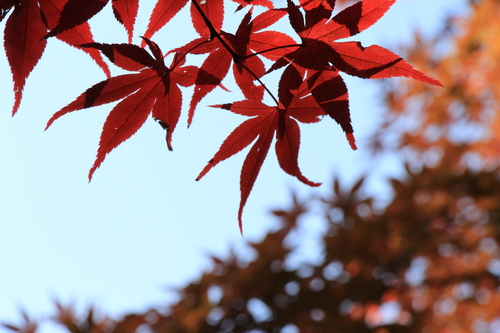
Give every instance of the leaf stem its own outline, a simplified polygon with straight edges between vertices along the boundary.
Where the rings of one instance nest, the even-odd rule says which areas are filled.
[[[291,47],[299,47],[304,46],[301,44],[294,44],[290,45],[287,45],[279,46],[261,51],[257,52],[241,57],[243,59],[247,59],[251,57],[256,56],[261,54],[279,49]]]
[[[247,66],[240,62],[236,64],[242,67],[250,73],[260,84],[266,91],[271,97],[273,99],[277,106],[279,106],[279,103],[277,99],[274,95],[261,80],[257,75],[250,70]]]
[[[183,52],[182,56],[177,60],[170,70],[172,70],[177,67],[178,64],[185,58],[187,54],[189,54],[194,50],[200,46],[210,41],[206,40],[194,46],[189,50],[187,52]],[[169,53],[175,51],[173,50],[171,51],[169,51]]]

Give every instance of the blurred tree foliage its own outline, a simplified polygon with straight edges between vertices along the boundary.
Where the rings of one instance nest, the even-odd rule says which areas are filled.
[[[372,152],[378,157],[394,150],[405,157],[408,173],[404,180],[390,180],[394,199],[382,210],[374,208],[375,199],[364,194],[362,179],[349,189],[334,180],[331,197],[302,200],[295,198],[290,208],[273,212],[280,220],[280,228],[251,246],[255,255],[253,261],[244,261],[235,254],[226,259],[214,258],[213,269],[203,274],[200,279],[179,291],[180,301],[167,309],[157,309],[113,319],[102,314],[95,316],[93,308],[78,316],[72,308],[58,304],[54,320],[71,333],[194,332],[361,332],[444,332],[500,332],[500,233],[500,171],[498,167],[500,152],[500,85],[497,81],[500,73],[500,1],[496,0],[470,1],[470,15],[466,18],[450,17],[444,29],[432,41],[415,34],[415,44],[406,49],[409,61],[425,72],[432,73],[446,86],[443,90],[407,80],[383,86],[387,109],[383,123],[373,137]],[[307,224],[300,222],[313,216],[323,221],[324,231],[318,241],[319,260],[298,265],[292,260]],[[35,333],[37,325],[24,313],[24,325],[4,325],[14,331]]]

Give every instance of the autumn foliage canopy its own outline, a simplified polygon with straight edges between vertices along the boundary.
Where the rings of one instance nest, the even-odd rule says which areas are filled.
[[[245,14],[239,26],[232,33],[222,30],[226,13],[224,0],[164,0],[158,1],[150,17],[147,29],[142,35],[142,45],[131,44],[139,0],[110,0],[116,19],[124,26],[128,36],[129,44],[107,44],[94,41],[87,21],[101,10],[109,1],[103,0],[4,0],[0,2],[0,19],[6,18],[4,44],[14,83],[13,115],[19,110],[25,81],[43,54],[48,38],[57,38],[89,54],[109,78],[94,85],[53,115],[46,128],[60,117],[70,112],[119,101],[109,114],[104,124],[95,161],[89,173],[89,180],[110,151],[136,133],[150,115],[166,130],[167,148],[172,150],[172,137],[183,108],[181,87],[194,87],[187,109],[189,126],[202,99],[218,87],[225,89],[223,84],[230,71],[245,99],[238,101],[222,101],[214,107],[247,117],[227,138],[196,179],[200,179],[215,165],[252,145],[243,163],[240,180],[241,197],[238,218],[241,230],[242,211],[273,141],[280,166],[284,171],[310,186],[321,185],[304,177],[299,167],[300,123],[317,123],[327,115],[339,124],[352,148],[357,149],[350,118],[348,90],[339,72],[367,79],[398,77],[409,77],[428,84],[440,86],[439,82],[418,71],[397,55],[378,45],[365,47],[359,42],[341,40],[355,35],[377,22],[396,0],[363,0],[335,13],[335,0],[287,0],[286,8],[275,8],[270,0],[234,0]],[[155,42],[153,36],[186,6],[190,6],[191,23],[198,35],[194,40],[187,40],[184,46],[169,51],[161,41]],[[112,77],[104,58],[130,73]],[[280,70],[278,87],[266,86],[266,74]],[[289,23],[288,33],[271,30],[280,19]],[[201,66],[189,65],[192,55],[205,55]]]

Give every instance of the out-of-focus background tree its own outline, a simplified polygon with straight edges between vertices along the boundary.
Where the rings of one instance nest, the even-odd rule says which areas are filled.
[[[261,241],[251,245],[250,257],[243,258],[235,254],[222,258],[213,258],[213,267],[194,282],[179,290],[179,301],[175,304],[114,319],[92,308],[86,313],[75,313],[71,306],[59,304],[51,320],[62,324],[63,329],[71,333],[128,332],[381,332],[500,332],[500,233],[500,118],[499,114],[500,90],[500,0],[471,0],[469,17],[450,17],[440,32],[431,40],[415,34],[415,43],[405,48],[406,58],[421,70],[439,79],[446,88],[436,88],[407,80],[384,82],[382,90],[387,108],[379,128],[373,135],[371,148],[374,163],[395,153],[408,171],[404,179],[388,181],[394,197],[384,208],[379,207],[376,196],[366,194],[362,180],[348,188],[337,180],[332,183],[332,194],[328,197],[293,198],[289,208],[274,211],[280,226]],[[308,259],[300,257],[301,246],[312,219],[321,221],[322,230],[316,241],[317,253]],[[5,325],[10,329],[27,333],[36,331],[37,324],[25,313],[25,322]]]

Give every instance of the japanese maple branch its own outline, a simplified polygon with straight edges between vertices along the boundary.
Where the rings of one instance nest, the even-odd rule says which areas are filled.
[[[277,106],[279,106],[279,102],[278,101],[274,95],[261,80],[257,75],[250,70],[247,66],[240,62],[237,63],[237,64],[245,69],[255,78],[266,91],[271,97],[273,99]]]
[[[211,39],[216,38],[220,41],[222,45],[226,48],[231,55],[232,55],[233,59],[239,59],[242,57],[235,52],[234,52],[226,42],[221,36],[219,32],[216,31],[212,24],[199,5],[196,0],[192,0],[193,5],[194,5],[202,17],[204,21],[210,32],[210,37]]]

